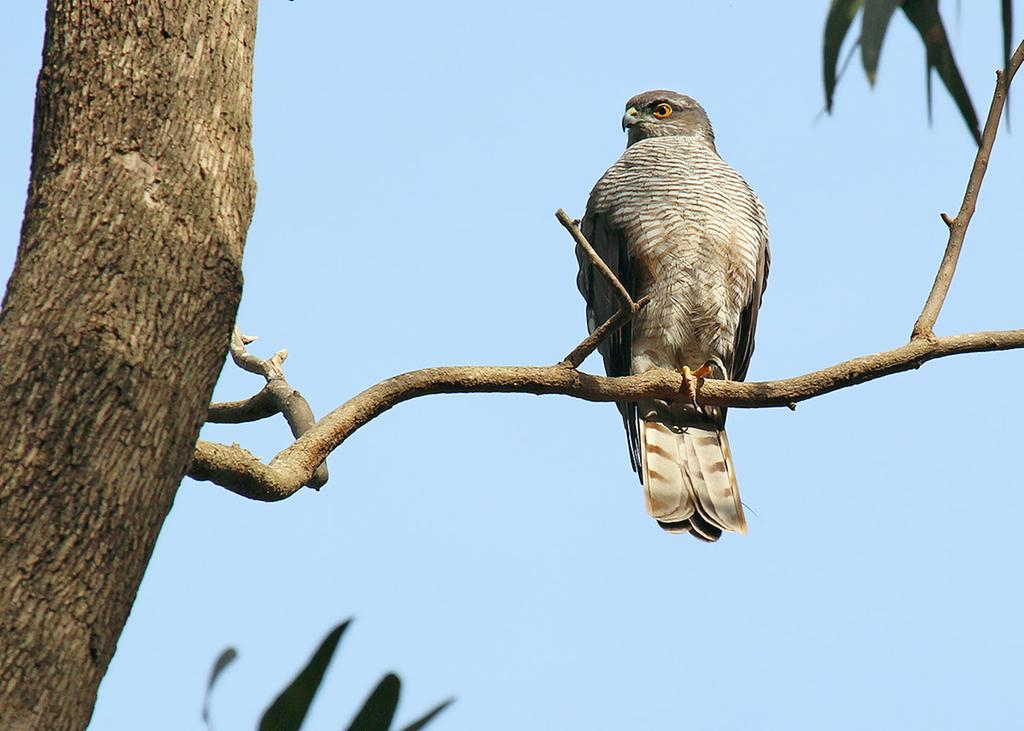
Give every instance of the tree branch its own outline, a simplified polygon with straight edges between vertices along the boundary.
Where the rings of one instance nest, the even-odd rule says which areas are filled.
[[[589,257],[597,270],[608,280],[624,308],[633,309],[635,305],[629,293],[623,285],[586,239],[576,222],[567,215],[561,208],[556,213],[556,218],[570,234],[576,243]]]
[[[244,351],[245,340],[237,332],[230,351],[238,366],[267,378],[267,388],[246,401],[210,405],[211,420],[244,422],[282,411],[288,419],[297,440],[266,464],[242,447],[199,441],[188,474],[195,479],[211,481],[254,500],[275,501],[289,497],[305,484],[314,486],[327,456],[359,428],[402,401],[433,394],[494,392],[501,393],[559,394],[596,402],[629,402],[647,398],[674,400],[687,397],[682,373],[660,369],[620,378],[600,377],[576,369],[602,341],[627,322],[646,304],[647,297],[634,302],[626,288],[591,246],[575,221],[560,208],[555,216],[617,294],[621,308],[578,345],[560,364],[544,367],[490,367],[458,366],[416,370],[382,381],[341,405],[316,424],[306,401],[285,383],[281,369],[286,350],[263,362]],[[920,366],[931,360],[959,354],[1024,348],[1024,329],[936,337],[932,330],[949,289],[970,219],[973,215],[1009,85],[1024,59],[1024,42],[1014,54],[1005,72],[998,72],[995,93],[960,211],[955,219],[941,214],[950,231],[947,247],[934,284],[908,344],[890,350],[857,358],[797,377],[767,382],[744,383],[713,379],[697,381],[697,403],[737,408],[790,407],[801,401]]]
[[[1016,72],[1024,59],[1024,41],[1013,54],[1005,71],[997,71],[995,89],[977,153],[968,181],[961,207],[956,217],[951,219],[945,214],[941,215],[949,230],[948,242],[932,287],[922,311],[913,328],[911,339],[934,338],[933,329],[945,300],[953,278],[969,223],[975,211],[978,195],[987,168],[1009,87]]]
[[[261,391],[248,399],[230,402],[214,402],[209,405],[206,422],[211,423],[238,424],[266,419],[280,412],[280,407],[269,386],[265,386]]]
[[[570,218],[562,209],[557,209],[556,218],[570,234],[580,249],[584,251],[600,274],[605,278],[620,300],[620,309],[604,323],[598,327],[571,352],[563,359],[562,363],[577,367],[598,347],[601,342],[628,322],[646,305],[650,298],[646,296],[634,301],[625,287],[588,241],[576,221]]]
[[[596,402],[633,401],[643,398],[677,399],[685,391],[682,376],[678,372],[658,369],[627,377],[611,378],[586,374],[564,363],[546,367],[492,367],[458,366],[417,370],[387,379],[367,389],[337,408],[265,465],[242,447],[199,442],[189,474],[195,479],[212,481],[249,498],[266,501],[285,499],[299,489],[317,465],[359,428],[402,401],[433,394],[468,393],[527,393],[539,395],[559,394]],[[1024,348],[1024,329],[967,334],[928,340],[920,339],[894,349],[859,358],[793,378],[776,381],[743,383],[712,379],[700,380],[697,400],[702,404],[749,408],[785,406],[902,371],[915,369],[930,360],[958,354]]]
[[[571,352],[563,359],[562,363],[577,368],[598,346],[602,341],[624,325],[649,302],[651,296],[647,295],[633,303],[631,308],[627,309],[625,305],[610,318],[586,338]]]
[[[280,350],[268,359],[262,359],[248,352],[245,346],[255,341],[256,337],[243,335],[236,326],[232,334],[229,350],[233,362],[241,369],[264,377],[268,381],[261,391],[248,399],[241,401],[211,403],[208,409],[207,423],[242,423],[260,420],[281,412],[289,425],[293,437],[298,438],[307,432],[316,422],[312,409],[300,392],[292,388],[285,379],[282,366],[288,354],[286,350]],[[329,479],[326,462],[322,461],[308,477],[302,483],[316,490],[322,487]],[[228,465],[244,469],[241,464],[230,460],[221,467],[228,470]],[[227,458],[230,452],[217,451],[218,457]],[[246,458],[257,459],[244,449]],[[225,449],[242,449],[236,445]]]

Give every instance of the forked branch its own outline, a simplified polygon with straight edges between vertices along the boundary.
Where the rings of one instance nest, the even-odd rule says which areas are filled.
[[[570,234],[579,247],[588,256],[595,268],[608,282],[620,300],[620,309],[610,318],[596,329],[563,359],[562,363],[577,367],[608,337],[623,326],[643,308],[649,300],[649,295],[634,301],[626,288],[593,248],[582,232],[577,221],[572,220],[562,209],[557,209],[556,218]]]
[[[287,350],[280,350],[268,359],[261,359],[246,350],[246,346],[257,338],[243,335],[236,326],[232,334],[229,350],[233,362],[241,369],[264,377],[266,384],[262,390],[248,399],[241,401],[212,403],[208,408],[207,423],[244,423],[268,418],[280,413],[284,416],[294,437],[299,438],[317,423],[313,413],[305,398],[288,384],[284,376],[282,367],[287,355]],[[319,490],[329,479],[326,462],[321,461],[296,489],[303,485]],[[197,479],[208,479],[223,484],[212,477],[199,477],[203,466],[193,463],[189,473]],[[236,447],[225,447],[229,450],[242,448]],[[230,467],[240,467],[232,462]],[[247,452],[249,458],[257,459]]]

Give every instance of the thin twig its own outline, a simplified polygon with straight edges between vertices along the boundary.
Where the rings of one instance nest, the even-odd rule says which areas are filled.
[[[617,276],[603,260],[586,238],[576,221],[567,215],[563,209],[557,209],[556,218],[570,234],[579,248],[584,251],[594,266],[606,280],[617,295],[620,302],[620,309],[605,322],[599,326],[572,351],[561,362],[576,369],[600,344],[606,338],[623,326],[647,304],[649,297],[644,297],[634,302],[628,291]]]
[[[650,301],[650,295],[646,295],[633,303],[632,307],[628,308],[624,305],[610,318],[596,329],[562,360],[562,363],[577,369],[583,362],[600,344],[606,338],[623,326]]]
[[[612,271],[592,247],[575,221],[568,216],[561,208],[556,213],[556,218],[570,234],[578,246],[587,254],[594,266],[606,279],[616,293],[622,305],[631,310],[635,306],[630,294]]]
[[[283,349],[274,354],[271,358],[263,359],[248,352],[245,346],[256,341],[259,337],[243,335],[236,325],[233,331],[229,347],[229,351],[234,363],[241,369],[254,374],[263,376],[269,381],[273,379],[283,379],[283,363],[288,357],[287,350]]]
[[[215,402],[210,404],[206,420],[209,423],[218,423],[235,424],[253,422],[271,417],[279,412],[280,408],[268,384],[259,392],[248,399],[230,402]]]
[[[598,377],[561,365],[544,367],[443,367],[409,372],[378,383],[338,407],[265,465],[241,447],[199,441],[189,473],[195,479],[212,481],[248,498],[265,501],[283,500],[298,490],[328,455],[359,428],[400,402],[431,394],[496,392],[507,393],[560,394],[596,402],[633,401],[643,398],[676,399],[684,392],[681,373],[660,369],[621,378]],[[777,381],[744,383],[713,379],[700,381],[698,403],[743,408],[788,407],[801,401],[903,371],[915,369],[930,360],[959,354],[1024,348],[1024,330],[1010,330],[916,340],[895,349],[855,359],[797,377]],[[956,388],[950,399],[963,396]]]
[[[1024,41],[1013,54],[1005,71],[997,71],[996,85],[982,137],[968,181],[961,207],[956,217],[950,220],[947,215],[942,216],[949,229],[949,236],[946,248],[932,287],[922,311],[913,328],[911,339],[934,338],[933,328],[937,320],[951,284],[962,248],[967,229],[975,210],[979,192],[988,164],[1008,90],[1014,75],[1024,59]]]

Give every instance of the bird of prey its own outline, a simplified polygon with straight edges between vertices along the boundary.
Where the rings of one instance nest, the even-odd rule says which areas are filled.
[[[719,157],[707,113],[692,97],[661,89],[640,94],[629,100],[621,124],[628,133],[627,150],[593,187],[581,225],[582,232],[634,299],[650,296],[648,303],[628,324],[602,342],[600,349],[609,376],[635,374],[656,368],[679,369],[689,381],[694,375],[741,381],[745,377],[753,349],[755,327],[769,268],[768,233],[763,205],[742,177]],[[640,474],[647,510],[667,532],[688,532],[707,542],[718,540],[724,530],[747,532],[725,428],[725,408],[701,407],[683,397],[671,402],[653,399],[619,405],[625,425],[633,469]],[[588,328],[592,332],[621,307],[612,286],[598,273],[585,253],[577,247],[580,269],[577,284],[587,303]]]

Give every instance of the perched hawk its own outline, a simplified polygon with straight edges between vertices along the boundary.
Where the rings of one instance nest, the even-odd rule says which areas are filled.
[[[743,380],[754,348],[754,331],[769,268],[768,234],[763,206],[743,178],[717,155],[712,127],[704,110],[693,98],[670,91],[650,91],[629,99],[622,124],[628,132],[627,149],[591,190],[581,231],[635,299],[649,294],[651,300],[632,322],[604,341],[600,348],[609,376],[635,374],[655,368],[692,369],[715,378]],[[621,405],[633,468],[640,473],[647,510],[667,532],[688,532],[705,541],[715,541],[726,530],[747,531],[724,424],[726,409],[695,406],[683,399],[671,402],[648,400]],[[620,308],[616,295],[580,249],[578,285],[587,303],[588,326],[591,332]]]

